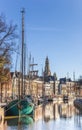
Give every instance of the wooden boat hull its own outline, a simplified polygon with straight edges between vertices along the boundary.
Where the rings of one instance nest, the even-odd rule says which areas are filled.
[[[16,100],[12,101],[7,105],[6,110],[6,116],[15,116],[24,115],[28,115],[33,113],[34,108],[33,104],[32,104],[28,102],[26,101],[28,100],[24,100],[18,101],[20,100]]]

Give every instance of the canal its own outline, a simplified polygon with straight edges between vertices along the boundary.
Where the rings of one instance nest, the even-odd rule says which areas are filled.
[[[0,130],[65,130],[63,129],[70,130],[82,130],[82,116],[81,112],[74,107],[73,102],[74,101],[70,101],[67,103],[59,103],[61,102],[53,103],[48,103],[42,106],[42,105],[37,107],[36,109],[33,118],[32,116],[28,116],[23,118],[15,119],[11,119],[5,120],[5,122],[1,129]]]

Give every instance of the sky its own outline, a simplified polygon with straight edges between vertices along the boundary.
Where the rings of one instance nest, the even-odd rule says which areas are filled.
[[[35,63],[38,63],[37,69],[39,70],[39,74],[41,74],[42,68],[44,69],[45,61],[46,56],[48,56],[50,65],[50,69],[52,73],[56,72],[58,78],[65,77],[67,76],[73,78],[73,72],[75,72],[75,76],[76,80],[81,74],[82,76],[82,0],[0,0],[0,13],[4,13],[8,22],[13,20],[13,23],[18,25],[18,31],[20,35],[21,21],[21,14],[20,12],[22,8],[25,8],[25,41],[27,45],[28,51],[29,54],[31,52],[32,57],[34,57],[35,61]],[[15,55],[13,58],[13,67],[15,63]]]

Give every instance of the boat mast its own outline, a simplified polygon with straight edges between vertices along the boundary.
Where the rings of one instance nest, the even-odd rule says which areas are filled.
[[[21,96],[25,95],[24,94],[24,80],[23,82],[24,78],[24,14],[25,12],[24,7],[21,12],[22,14],[22,66],[21,64],[22,70],[22,77],[21,90]]]

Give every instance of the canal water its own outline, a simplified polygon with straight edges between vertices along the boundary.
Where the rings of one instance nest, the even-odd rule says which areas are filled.
[[[32,116],[28,116],[24,118],[15,119],[5,120],[5,123],[3,127],[5,129],[0,129],[3,130],[65,130],[63,129],[70,130],[82,130],[82,116],[81,112],[74,107],[73,102],[74,101],[70,101],[67,103],[59,103],[61,102],[53,103],[48,103],[42,106],[37,107],[36,109],[33,118]]]

